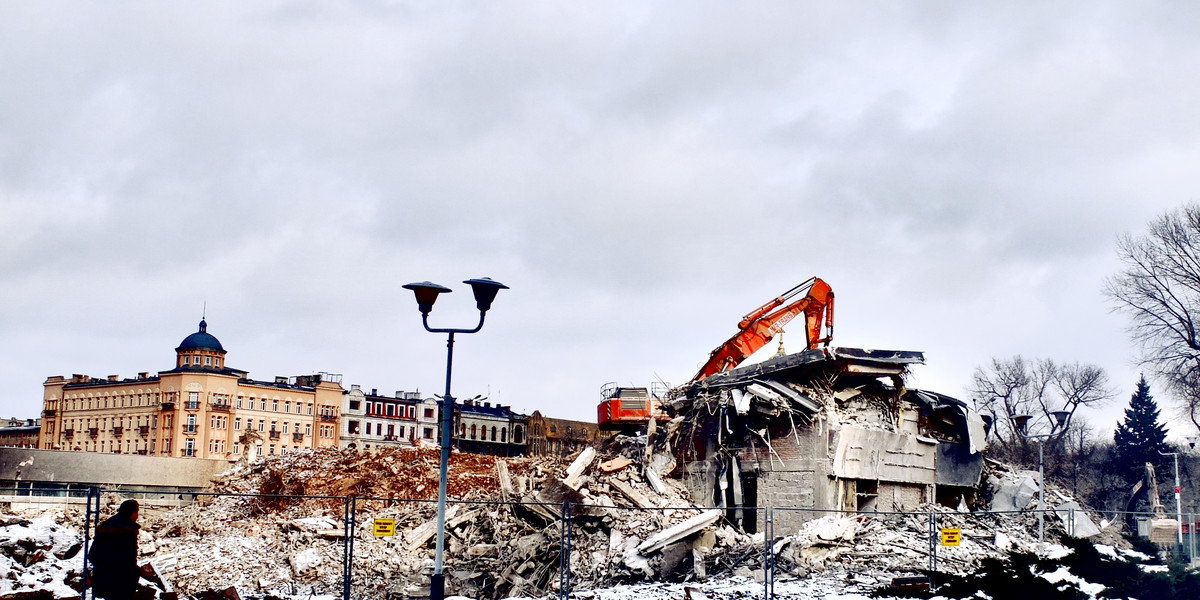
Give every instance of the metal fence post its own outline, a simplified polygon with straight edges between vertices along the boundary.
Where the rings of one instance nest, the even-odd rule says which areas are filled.
[[[560,582],[559,599],[566,600],[570,592],[570,563],[571,543],[570,539],[571,531],[570,523],[571,519],[571,508],[572,506],[570,502],[563,502],[560,541]]]
[[[774,592],[774,582],[775,560],[773,553],[774,527],[773,512],[773,507],[769,506],[764,509],[764,591],[766,600],[772,600]]]
[[[928,521],[929,533],[930,557],[930,569],[931,573],[937,571],[937,549],[939,541],[935,513],[930,512]]]
[[[83,570],[82,568],[84,586],[81,595],[81,600],[86,600],[90,587],[86,584],[90,578],[90,568],[88,562],[88,556],[90,544],[92,519],[99,520],[100,498],[100,492],[98,488],[90,487],[86,498],[85,521],[82,558],[83,562]],[[95,498],[95,510],[93,513],[93,498]]]
[[[344,532],[343,555],[343,600],[350,600],[352,571],[352,558],[353,524],[354,514],[353,516],[354,496],[346,496],[344,499]]]

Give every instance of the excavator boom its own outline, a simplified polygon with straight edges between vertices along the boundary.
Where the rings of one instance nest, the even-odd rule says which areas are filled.
[[[740,331],[710,353],[710,357],[691,381],[699,381],[711,375],[734,368],[755,352],[763,347],[793,319],[803,313],[805,317],[806,348],[811,349],[823,343],[827,346],[832,339],[834,295],[829,285],[817,277],[813,277],[745,315],[738,325]],[[785,305],[789,300],[804,293],[801,298]],[[822,325],[826,332],[822,337]]]

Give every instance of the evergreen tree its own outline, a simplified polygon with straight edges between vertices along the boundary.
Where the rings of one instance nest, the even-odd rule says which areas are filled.
[[[1170,447],[1165,441],[1167,434],[1165,425],[1159,422],[1160,411],[1150,392],[1150,388],[1143,374],[1137,384],[1136,392],[1131,396],[1129,407],[1125,411],[1124,421],[1118,425],[1114,435],[1114,456],[1117,470],[1130,482],[1140,479],[1144,473],[1144,463],[1153,463],[1157,471],[1161,472],[1165,457],[1159,453],[1170,451]]]

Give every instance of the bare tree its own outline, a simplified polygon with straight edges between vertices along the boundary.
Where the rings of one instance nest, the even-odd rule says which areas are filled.
[[[1175,396],[1184,415],[1200,429],[1200,333],[1197,328],[1200,317],[1200,205],[1193,203],[1164,214],[1153,220],[1144,236],[1136,237],[1126,234],[1118,239],[1118,253],[1124,268],[1106,281],[1104,292],[1131,321],[1129,333],[1141,350],[1140,359]]]
[[[1018,355],[1008,359],[993,358],[989,366],[975,368],[971,390],[977,411],[993,417],[996,434],[1003,445],[1025,447],[1027,441],[1017,433],[1012,420],[1019,415],[1029,415],[1033,417],[1028,426],[1031,431],[1050,431],[1054,422],[1051,412],[1062,410],[1074,415],[1080,407],[1100,404],[1114,396],[1106,374],[1099,366],[1076,363],[1060,365],[1049,359],[1035,359],[1030,361]],[[1055,433],[1054,442],[1066,434],[1064,430]]]

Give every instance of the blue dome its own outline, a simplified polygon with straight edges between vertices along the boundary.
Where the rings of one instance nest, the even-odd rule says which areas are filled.
[[[197,350],[201,349],[208,350],[213,350],[224,353],[225,351],[217,338],[206,332],[206,321],[202,319],[200,323],[198,332],[192,334],[186,337],[176,349],[176,351]]]

